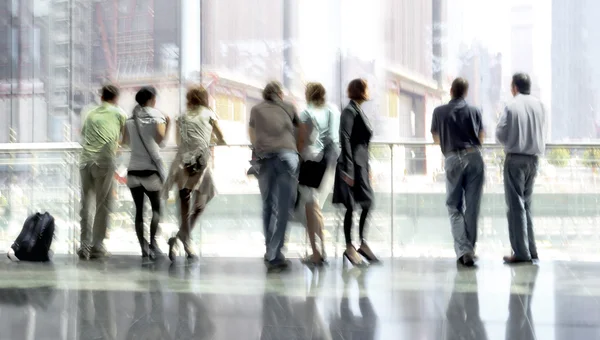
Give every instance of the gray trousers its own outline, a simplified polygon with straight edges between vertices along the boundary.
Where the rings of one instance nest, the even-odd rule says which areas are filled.
[[[508,221],[509,237],[514,257],[520,260],[529,260],[533,257],[537,257],[537,249],[534,236],[532,219],[531,214],[531,205],[533,188],[538,169],[538,157],[534,155],[507,154],[504,166],[504,179],[505,197],[508,210],[507,217]]]
[[[114,165],[106,165],[101,166],[91,163],[81,167],[80,172],[82,193],[81,194],[81,222],[80,229],[81,233],[80,240],[82,247],[102,247],[109,222],[109,215],[112,210],[114,199],[112,193],[114,186],[114,175],[115,169]],[[93,220],[93,229],[89,219],[90,204],[92,200],[92,195],[95,195],[95,216]]]
[[[461,151],[449,153],[446,157],[445,162],[446,184],[446,204],[449,214],[456,255],[459,258],[466,254],[473,254],[477,239],[479,213],[484,181],[484,163],[480,150],[475,149],[470,151]]]

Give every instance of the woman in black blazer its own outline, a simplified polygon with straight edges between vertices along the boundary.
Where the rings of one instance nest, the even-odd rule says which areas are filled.
[[[373,132],[368,118],[361,108],[362,103],[369,99],[369,93],[366,81],[362,79],[355,79],[348,84],[348,96],[351,101],[341,114],[340,123],[340,138],[341,152],[338,162],[334,187],[333,198],[333,204],[343,204],[346,209],[344,221],[344,231],[346,243],[346,249],[343,256],[354,265],[364,265],[361,256],[371,263],[380,262],[368,246],[365,239],[365,225],[373,200],[373,192],[370,181],[369,170],[369,145]],[[356,205],[360,205],[362,209],[359,222],[359,233],[361,244],[358,250],[353,246],[351,238],[353,212]]]

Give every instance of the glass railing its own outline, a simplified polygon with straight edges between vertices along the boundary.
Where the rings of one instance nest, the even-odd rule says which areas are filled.
[[[381,256],[418,256],[453,257],[452,241],[446,209],[443,158],[438,146],[426,143],[408,142],[374,142],[371,151],[371,172],[376,204],[369,225],[369,241]],[[64,143],[0,144],[0,250],[7,249],[18,234],[26,217],[35,211],[48,211],[56,218],[57,232],[53,248],[56,253],[73,253],[78,246],[79,232],[79,203],[80,195],[78,157],[80,148],[78,144]],[[536,236],[545,257],[596,259],[600,254],[598,250],[600,213],[600,145],[584,144],[549,145],[536,182],[533,207]],[[251,155],[247,145],[214,147],[213,172],[219,195],[210,203],[194,230],[194,241],[201,256],[262,256],[264,249],[261,219],[261,203],[256,179],[246,175]],[[484,257],[509,251],[502,176],[503,152],[497,145],[486,145],[483,150],[486,166],[486,180],[480,220],[478,251]],[[106,246],[113,253],[139,253],[133,225],[133,203],[128,189],[119,175],[115,174],[119,184],[115,193],[117,202],[112,218]],[[324,208],[328,253],[339,255],[344,244],[340,211],[327,202]],[[164,210],[161,226],[161,243],[177,230],[178,218],[175,195],[171,195]],[[304,229],[298,223],[291,223],[287,246],[289,256],[303,255],[308,247]],[[167,148],[163,153],[166,161],[173,159],[176,150]],[[127,165],[128,152],[120,152],[119,164]]]

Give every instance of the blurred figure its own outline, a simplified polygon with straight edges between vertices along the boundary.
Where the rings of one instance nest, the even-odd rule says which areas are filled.
[[[480,308],[478,291],[477,270],[463,268],[457,270],[454,279],[454,284],[451,296],[448,305],[446,313],[447,322],[447,340],[487,340],[488,336],[480,314]],[[466,291],[465,287],[474,287],[474,291]]]
[[[337,165],[333,195],[333,204],[343,204],[346,209],[344,220],[344,230],[346,246],[343,256],[351,263],[356,266],[365,265],[360,255],[371,263],[380,262],[366,243],[365,228],[373,200],[373,190],[371,184],[369,158],[369,146],[373,133],[372,127],[367,116],[360,106],[369,99],[369,91],[366,80],[356,79],[350,82],[347,90],[350,101],[341,114],[340,123],[340,136],[341,152]],[[362,209],[359,222],[359,235],[361,244],[358,250],[353,246],[351,237],[353,221],[353,213],[357,203]]]
[[[111,193],[114,186],[115,160],[120,137],[123,133],[126,119],[126,115],[117,105],[119,97],[119,89],[112,85],[105,85],[101,91],[101,104],[88,113],[83,125],[81,133],[82,139],[82,151],[80,159],[80,170],[82,194],[81,199],[81,244],[78,254],[81,259],[98,258],[108,256],[103,243],[105,238],[114,199]],[[95,193],[96,210],[92,228],[89,219],[89,208],[92,193]]]
[[[534,292],[539,270],[537,264],[532,266],[515,266],[512,270],[512,276],[510,293],[508,309],[509,309],[509,315],[506,324],[506,328],[505,339],[510,340],[532,340],[537,339],[534,328],[535,322],[534,322],[531,308],[532,302],[532,296]]]
[[[269,270],[279,270],[287,268],[289,264],[282,253],[289,216],[292,210],[296,193],[299,161],[298,150],[303,148],[297,144],[295,128],[299,126],[299,120],[296,110],[292,104],[283,101],[283,92],[280,84],[276,82],[270,82],[263,90],[263,101],[252,108],[249,123],[249,135],[252,146],[260,164],[258,179],[263,203],[263,225],[265,237],[266,252],[265,257]]]
[[[210,144],[211,139],[214,133],[218,145],[225,145],[225,141],[218,124],[217,116],[209,107],[207,91],[201,86],[190,88],[186,96],[187,102],[187,112],[176,119],[176,141],[179,148],[171,167],[164,189],[166,194],[176,182],[179,191],[180,215],[180,229],[176,236],[169,239],[169,257],[173,262],[176,256],[175,249],[178,237],[181,241],[188,258],[193,260],[196,256],[191,243],[191,232],[198,218],[203,212],[207,204],[215,195],[215,189],[209,167],[211,159]]]
[[[478,226],[478,221],[484,181],[484,163],[480,149],[484,138],[484,133],[481,114],[480,110],[467,104],[464,98],[467,96],[469,84],[465,78],[457,78],[452,82],[451,93],[452,99],[448,104],[437,107],[433,113],[431,131],[435,143],[440,145],[442,153],[445,157],[446,189],[446,205],[449,213],[455,250],[459,262],[466,266],[474,266]]]
[[[127,184],[130,189],[135,206],[135,228],[137,237],[141,247],[142,257],[149,257],[153,259],[161,253],[156,241],[156,236],[159,224],[161,207],[160,192],[166,176],[166,171],[159,150],[163,145],[170,123],[170,118],[154,108],[156,101],[156,89],[152,87],[143,87],[136,95],[135,99],[138,104],[134,109],[131,116],[126,122],[126,127],[124,135],[124,144],[129,144],[131,152],[127,175]],[[144,195],[149,198],[152,210],[152,218],[150,226],[150,243],[145,239],[143,218],[144,210]]]
[[[507,215],[510,240],[513,254],[503,258],[506,263],[528,262],[539,259],[535,242],[531,212],[531,205],[533,189],[538,170],[539,156],[545,152],[545,110],[540,100],[530,95],[531,83],[530,77],[524,73],[518,73],[513,76],[511,87],[511,91],[514,97],[507,105],[498,122],[496,133],[497,140],[503,145],[506,156],[504,164],[504,182],[506,203],[508,207]]]
[[[306,87],[305,95],[308,105],[306,109],[300,113],[299,117],[307,136],[301,136],[304,149],[300,151],[304,162],[300,168],[299,205],[304,207],[306,218],[306,225],[312,250],[312,254],[306,261],[316,265],[321,265],[325,260],[325,251],[323,230],[324,226],[323,216],[321,210],[326,199],[332,189],[335,172],[335,163],[339,154],[339,113],[333,106],[327,105],[325,88],[319,83],[309,83]],[[317,249],[316,240],[317,234],[321,242],[321,250]],[[302,182],[306,177],[306,183]]]

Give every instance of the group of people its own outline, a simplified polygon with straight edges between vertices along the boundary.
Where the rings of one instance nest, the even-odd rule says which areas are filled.
[[[459,262],[466,266],[473,266],[476,259],[475,251],[478,231],[478,221],[484,181],[484,164],[481,149],[485,133],[480,110],[467,104],[465,100],[469,85],[465,79],[459,77],[453,81],[451,88],[452,100],[447,104],[436,108],[433,113],[431,131],[434,141],[440,146],[445,159],[446,189],[446,204],[449,213],[455,251]],[[505,197],[508,210],[508,228],[512,254],[503,258],[506,263],[532,262],[539,259],[534,235],[531,208],[533,189],[538,169],[539,157],[545,150],[545,137],[546,129],[545,110],[540,100],[531,95],[531,79],[526,73],[518,73],[513,75],[511,84],[512,100],[508,103],[499,119],[496,130],[496,139],[503,145],[506,156],[504,162],[504,179]]]
[[[306,225],[313,253],[305,260],[317,266],[326,262],[322,207],[334,186],[333,202],[346,206],[344,228],[347,246],[343,257],[356,266],[379,262],[365,241],[365,226],[373,198],[369,175],[369,144],[372,134],[372,128],[360,105],[370,98],[366,81],[357,78],[348,85],[349,105],[340,113],[334,106],[327,103],[325,87],[318,83],[309,83],[306,87],[307,106],[299,115],[294,105],[285,101],[281,85],[275,81],[267,84],[263,91],[263,101],[252,108],[249,121],[249,135],[256,160],[255,169],[263,202],[263,222],[266,250],[264,258],[269,270],[281,270],[289,265],[282,253],[288,221],[293,211],[300,211],[295,218]],[[131,154],[127,170],[127,181],[135,206],[135,229],[143,257],[154,259],[163,255],[156,240],[161,212],[161,203],[168,195],[173,186],[177,186],[180,217],[179,233],[168,241],[168,257],[174,262],[179,239],[188,258],[196,257],[191,240],[191,231],[208,203],[216,194],[210,168],[212,143],[225,144],[216,113],[210,109],[208,92],[200,85],[187,90],[187,111],[176,119],[175,137],[178,150],[168,172],[160,154],[171,125],[171,119],[155,108],[157,93],[154,87],[142,87],[135,96],[137,104],[129,117],[118,107],[119,90],[114,84],[102,87],[101,103],[87,114],[82,129],[82,151],[80,161],[81,189],[81,235],[78,256],[84,260],[107,257],[104,241],[114,198],[112,194],[118,145],[130,146]],[[353,213],[356,206],[362,207],[359,223],[360,247],[355,249],[351,239]],[[149,199],[152,210],[149,239],[145,238],[143,216],[145,196]],[[90,217],[90,207],[93,200],[97,203],[93,221]]]
[[[107,257],[104,241],[114,198],[112,194],[118,144],[128,145],[131,151],[127,174],[127,184],[130,189],[135,206],[135,228],[143,257],[153,259],[162,255],[156,240],[160,219],[161,203],[175,184],[178,190],[180,225],[178,233],[168,241],[168,256],[174,262],[177,252],[178,239],[182,244],[187,257],[192,259],[196,257],[191,240],[191,232],[198,218],[215,194],[215,190],[210,171],[211,153],[210,147],[213,137],[220,146],[225,143],[216,115],[209,107],[209,96],[206,90],[199,86],[190,88],[186,94],[187,103],[186,112],[176,119],[175,135],[178,151],[169,170],[165,168],[160,152],[166,139],[171,123],[170,118],[154,108],[158,91],[152,87],[142,87],[134,97],[137,103],[129,119],[118,106],[119,89],[111,84],[102,88],[101,98],[102,104],[90,111],[85,119],[82,129],[82,152],[80,162],[81,188],[81,235],[78,256],[83,259]],[[152,210],[149,240],[144,236],[143,210],[145,196],[149,199]],[[89,209],[93,195],[95,195],[96,209],[93,224],[89,218]]]
[[[341,114],[331,105],[327,105],[325,88],[320,83],[309,83],[306,87],[306,97],[307,107],[299,115],[293,105],[285,101],[281,85],[276,82],[268,83],[263,92],[263,102],[252,108],[249,121],[249,134],[251,143],[258,162],[257,175],[263,203],[263,225],[266,249],[264,258],[269,270],[281,270],[290,266],[282,251],[291,210],[305,217],[312,253],[305,261],[310,264],[320,266],[326,262],[323,228],[324,224],[321,210],[333,186],[333,203],[343,205],[346,210],[344,221],[345,246],[344,258],[356,267],[380,262],[366,243],[365,227],[373,199],[369,173],[369,146],[373,131],[367,116],[360,106],[369,99],[369,90],[366,80],[356,79],[349,83],[347,92],[350,102]],[[355,207],[362,208],[359,223],[360,248],[355,248],[352,242],[353,215]],[[317,236],[320,240],[320,247],[317,246]]]
[[[267,84],[262,93],[263,101],[251,108],[248,130],[254,157],[253,173],[257,176],[262,200],[262,216],[265,241],[265,262],[269,270],[282,270],[290,266],[282,252],[290,216],[305,223],[312,252],[305,261],[317,267],[326,263],[322,208],[333,187],[332,203],[345,207],[344,230],[346,247],[342,257],[354,266],[381,263],[366,241],[366,226],[374,196],[370,181],[369,146],[374,131],[361,105],[369,99],[368,83],[363,79],[354,79],[347,85],[349,104],[340,112],[326,101],[326,89],[319,82],[306,85],[306,108],[299,113],[293,104],[284,100],[284,92],[278,81]],[[212,143],[225,144],[216,113],[210,109],[208,92],[200,85],[187,90],[187,111],[176,119],[175,134],[178,150],[170,169],[166,170],[160,153],[171,125],[170,118],[154,108],[158,92],[152,87],[142,87],[135,96],[137,104],[128,118],[118,106],[119,89],[111,84],[102,88],[101,104],[88,113],[82,128],[81,181],[81,246],[77,254],[83,259],[100,258],[107,255],[104,243],[113,199],[111,193],[119,143],[130,146],[131,154],[126,179],[135,205],[135,228],[143,257],[154,259],[163,255],[156,240],[162,202],[174,185],[178,190],[180,225],[178,233],[168,241],[168,257],[174,262],[179,239],[188,258],[196,257],[191,240],[191,231],[208,203],[216,194],[210,170]],[[484,181],[484,164],[481,149],[485,133],[480,110],[467,104],[468,82],[461,77],[452,82],[450,102],[434,109],[431,131],[434,141],[440,145],[445,161],[447,204],[457,259],[465,266],[474,266],[479,213]],[[505,146],[504,178],[510,237],[513,254],[504,258],[507,263],[529,262],[538,258],[534,236],[530,208],[539,155],[544,152],[545,113],[542,103],[530,94],[531,80],[527,74],[519,73],[513,76],[512,91],[514,98],[507,106],[498,123],[495,138]],[[149,199],[152,209],[149,240],[144,235],[143,209],[145,196]],[[356,208],[360,208],[358,249],[352,242],[353,215]],[[88,215],[93,193],[97,202],[93,225]]]

